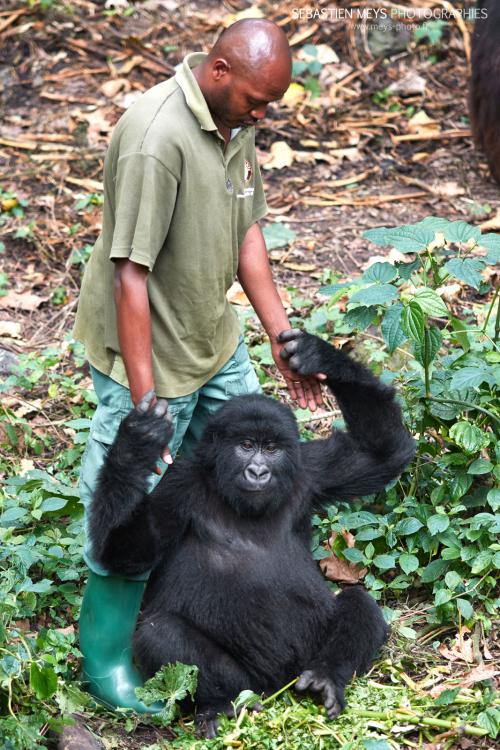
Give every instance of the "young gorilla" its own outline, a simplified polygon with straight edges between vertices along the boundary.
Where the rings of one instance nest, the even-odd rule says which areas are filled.
[[[404,428],[392,388],[382,384],[367,369],[321,339],[295,330],[282,333],[280,339],[286,343],[282,355],[299,374],[324,373],[344,416],[348,432],[334,432],[329,439],[300,443],[295,419],[287,407],[263,396],[241,396],[230,401],[211,418],[194,459],[178,459],[151,495],[146,492],[147,479],[171,433],[165,401],[150,409],[147,398],[123,421],[100,476],[91,511],[90,530],[95,557],[110,570],[126,577],[152,568],[134,641],[134,654],[144,678],[153,675],[162,665],[179,661],[200,667],[196,700],[198,732],[210,738],[217,733],[217,714],[231,711],[231,702],[243,688],[269,694],[300,674],[296,687],[318,693],[331,719],[344,708],[344,688],[354,674],[365,672],[388,632],[377,603],[360,587],[347,588],[334,598],[310,554],[311,516],[314,505],[379,491],[402,471],[414,454],[413,441]]]
[[[473,132],[476,145],[483,150],[495,180],[500,183],[500,139],[498,135],[500,124],[500,5],[497,0],[479,0],[477,7],[478,18],[475,24],[472,41],[472,71],[470,97],[470,113]]]

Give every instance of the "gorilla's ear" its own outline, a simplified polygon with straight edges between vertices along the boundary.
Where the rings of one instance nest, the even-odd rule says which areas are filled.
[[[220,448],[221,442],[221,436],[218,431],[212,428],[208,425],[203,434],[201,439],[196,447],[195,451],[196,461],[200,462],[206,468],[210,469],[214,468],[216,460],[217,453]]]

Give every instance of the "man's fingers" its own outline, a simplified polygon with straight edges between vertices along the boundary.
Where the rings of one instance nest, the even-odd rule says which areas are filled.
[[[162,459],[166,464],[171,465],[173,464],[173,458],[168,448],[167,448],[163,451],[162,455]]]

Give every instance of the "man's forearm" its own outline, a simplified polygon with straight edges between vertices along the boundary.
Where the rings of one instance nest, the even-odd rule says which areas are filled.
[[[116,261],[114,289],[114,295],[116,308],[118,337],[120,348],[128,378],[132,401],[135,405],[146,392],[154,388],[152,361],[152,349],[151,320],[147,287],[147,281],[148,269],[130,261]]]
[[[259,224],[253,224],[248,231],[241,246],[238,269],[238,279],[260,320],[272,343],[276,343],[276,337],[281,331],[290,328],[289,321],[272,277],[264,239]]]

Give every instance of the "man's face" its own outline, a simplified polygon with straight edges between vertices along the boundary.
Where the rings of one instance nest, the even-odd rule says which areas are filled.
[[[258,77],[254,74],[243,76],[228,72],[221,78],[212,94],[212,101],[210,102],[212,113],[221,124],[232,129],[254,125],[264,118],[268,104],[281,98],[287,89],[290,81],[290,77],[287,68],[280,70],[274,67],[260,73]]]

